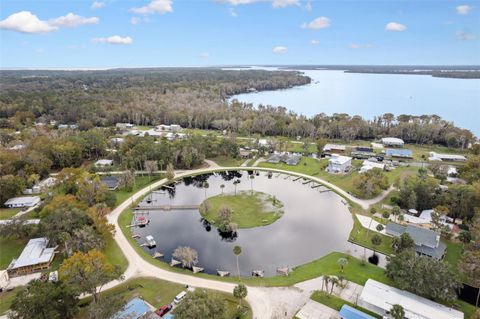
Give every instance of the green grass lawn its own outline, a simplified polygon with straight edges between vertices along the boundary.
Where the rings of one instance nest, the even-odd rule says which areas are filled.
[[[275,200],[275,206],[273,203],[274,198],[270,195],[259,192],[242,191],[237,193],[236,195],[230,194],[219,195],[207,198],[202,204],[200,211],[203,217],[213,225],[219,225],[220,221],[218,214],[219,210],[224,206],[230,208],[232,212],[232,221],[237,224],[238,228],[249,228],[268,225],[273,223],[283,215],[282,204],[279,200]],[[208,212],[204,209],[208,206]]]
[[[0,237],[0,269],[5,269],[9,265],[13,258],[17,258],[20,254],[28,241],[28,240],[9,239]]]
[[[392,238],[388,236],[379,233],[372,230],[368,231],[368,229],[362,226],[355,215],[356,214],[352,214],[354,219],[354,226],[350,232],[349,241],[353,242],[361,246],[366,247],[371,249],[388,255],[393,254],[393,249],[391,248],[392,242]],[[374,234],[379,234],[382,239],[381,245],[375,247],[372,243],[371,240]]]
[[[149,277],[141,277],[129,280],[116,287],[102,292],[100,296],[119,296],[126,302],[135,297],[140,297],[155,307],[158,308],[164,305],[171,303],[176,295],[185,289],[185,286],[171,282]],[[235,311],[237,306],[237,302],[232,294],[213,292],[225,300],[227,308],[226,318],[234,318]],[[81,319],[86,318],[86,311],[84,307],[76,319]],[[241,317],[244,319],[252,318],[252,313],[250,309],[246,316]],[[80,303],[84,306],[90,301],[91,303],[91,298],[87,298]]]
[[[138,175],[135,178],[135,187],[133,187],[131,191],[128,191],[124,189],[121,189],[113,191],[116,197],[116,203],[115,205],[117,206],[123,202],[132,195],[149,184],[154,182],[162,178],[164,176],[162,175],[152,175],[151,178],[148,176],[140,175],[142,176]]]
[[[463,251],[462,244],[460,243],[456,243],[451,241],[443,240],[447,247],[446,250],[446,254],[444,258],[444,262],[445,262],[450,266],[452,270],[457,271],[457,266],[458,262],[460,259]]]
[[[313,158],[307,157],[302,157],[298,165],[293,166],[282,163],[275,164],[266,162],[262,162],[257,166],[262,167],[280,169],[288,171],[296,172],[304,174],[313,176],[317,176],[321,171],[325,169],[325,160],[318,160]]]
[[[21,209],[19,208],[0,208],[0,220],[5,220],[10,218],[17,214],[17,213],[21,211]]]
[[[1,315],[5,314],[10,308],[10,304],[11,305],[14,299],[16,294],[22,288],[14,288],[13,290],[9,291],[4,291],[0,293],[0,315]]]
[[[230,167],[236,167],[241,165],[245,160],[246,159],[238,159],[226,156],[216,156],[218,157],[208,158],[218,164],[219,166]]]
[[[105,248],[104,249],[104,253],[107,259],[112,265],[117,266],[119,267],[122,273],[125,272],[128,266],[128,262],[120,248],[113,238],[114,237],[110,237],[106,242]]]
[[[338,311],[341,309],[344,304],[346,304],[359,310],[376,318],[382,318],[381,316],[359,306],[356,306],[348,301],[342,299],[336,296],[328,294],[327,292],[323,291],[316,291],[311,295],[311,299],[327,306]]]

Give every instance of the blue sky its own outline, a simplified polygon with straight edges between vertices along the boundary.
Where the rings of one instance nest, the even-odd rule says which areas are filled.
[[[433,0],[429,1],[318,1],[296,0],[181,0],[96,0],[3,0],[0,4],[0,67],[61,68],[83,68],[161,66],[188,66],[242,64],[480,64],[480,1]]]

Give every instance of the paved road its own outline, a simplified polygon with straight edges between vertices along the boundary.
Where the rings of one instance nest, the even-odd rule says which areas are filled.
[[[160,186],[168,180],[162,179],[144,188],[133,195],[117,207],[109,214],[108,219],[115,227],[115,233],[114,238],[127,259],[129,264],[124,276],[125,280],[135,277],[145,276],[157,278],[195,287],[199,287],[231,293],[235,285],[231,283],[222,282],[173,272],[154,266],[143,259],[134,249],[119,227],[118,220],[119,215],[133,203],[144,196],[149,193],[151,189],[156,188]],[[248,293],[247,300],[251,306],[254,314],[254,318],[260,319],[283,318],[291,318],[295,313],[308,300],[309,292],[295,287],[268,288],[262,287],[248,287]],[[334,189],[339,193],[365,208],[371,204],[376,202],[382,200],[385,194],[371,200],[362,200],[354,197],[336,186],[318,178],[298,173],[294,173],[276,169],[251,167],[256,170],[273,171],[308,178],[323,184]],[[230,170],[245,169],[245,167],[209,167],[175,174],[177,179],[195,173],[204,173],[222,170]],[[111,288],[121,283],[120,281],[112,281],[104,286],[103,289]],[[209,165],[214,166],[214,163],[208,163]]]

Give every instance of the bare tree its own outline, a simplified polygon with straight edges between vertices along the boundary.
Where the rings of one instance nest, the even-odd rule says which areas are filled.
[[[144,166],[147,171],[149,175],[149,179],[151,180],[151,176],[153,172],[158,170],[158,163],[155,161],[148,160],[144,162]]]
[[[174,251],[172,255],[173,257],[177,259],[181,262],[183,267],[191,268],[192,267],[198,263],[198,254],[196,250],[190,247],[186,246],[178,246]]]

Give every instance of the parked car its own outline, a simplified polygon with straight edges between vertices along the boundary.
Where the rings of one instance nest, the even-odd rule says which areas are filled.
[[[181,300],[185,297],[187,293],[186,291],[183,291],[177,295],[174,300],[175,305],[176,304],[180,303]]]
[[[166,314],[172,309],[172,305],[170,303],[169,305],[165,305],[159,308],[159,309],[154,312],[161,317],[162,317]]]

